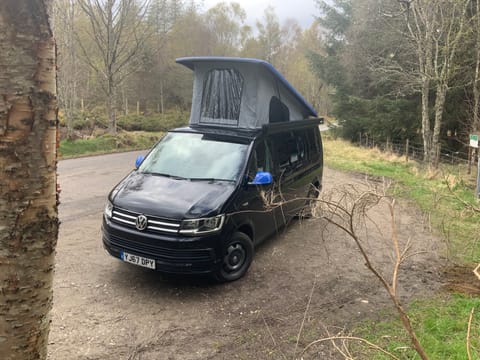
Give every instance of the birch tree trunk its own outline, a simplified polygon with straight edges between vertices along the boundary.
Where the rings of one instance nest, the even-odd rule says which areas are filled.
[[[48,21],[47,8],[48,0],[1,0],[0,6],[0,247],[0,360],[11,360],[46,359],[50,320],[49,314],[52,304],[52,283],[55,249],[58,233],[56,167],[57,118],[55,45]]]
[[[421,113],[422,117],[422,135],[424,147],[424,161],[429,164],[431,161],[430,159],[431,139],[432,141],[430,125],[429,104],[429,100],[430,82],[428,77],[424,77],[422,80],[421,92],[422,102],[422,109]]]
[[[436,89],[435,106],[434,104],[435,115],[434,126],[432,138],[430,163],[433,164],[433,168],[438,168],[439,163],[440,159],[440,135],[446,98],[448,87],[443,84],[438,84]]]
[[[113,79],[109,78],[107,82],[107,94],[106,104],[108,120],[108,130],[110,134],[116,135],[117,130],[116,123],[116,88]]]

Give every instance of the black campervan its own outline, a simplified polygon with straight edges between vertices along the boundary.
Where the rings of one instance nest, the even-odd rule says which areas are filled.
[[[153,147],[145,158],[139,158],[134,170],[110,192],[103,217],[103,245],[110,254],[126,262],[164,272],[175,273],[212,273],[219,281],[231,281],[242,277],[250,266],[255,246],[287,224],[291,218],[302,213],[321,189],[323,164],[321,136],[318,127],[320,121],[314,110],[288,82],[269,63],[254,59],[208,57],[178,58],[177,62],[194,70],[194,84],[191,117],[189,127],[171,130]]]

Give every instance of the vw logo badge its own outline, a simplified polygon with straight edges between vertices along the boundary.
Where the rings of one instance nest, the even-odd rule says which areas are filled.
[[[142,215],[140,215],[136,218],[135,223],[135,225],[137,229],[141,231],[146,229],[148,221],[146,216]]]

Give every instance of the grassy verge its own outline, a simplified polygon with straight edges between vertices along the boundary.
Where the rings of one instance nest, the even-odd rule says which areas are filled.
[[[151,132],[136,131],[132,132],[125,132],[119,133],[117,137],[108,134],[89,139],[67,140],[62,140],[60,143],[59,153],[61,158],[67,158],[90,155],[109,153],[113,152],[143,149],[149,148],[163,136],[164,132]]]
[[[428,172],[415,162],[406,162],[405,158],[373,150],[358,148],[346,142],[327,138],[324,142],[325,164],[333,168],[389,178],[394,180],[393,193],[396,197],[413,200],[430,221],[433,230],[448,242],[449,253],[445,254],[455,263],[464,265],[471,268],[480,261],[480,214],[477,210],[480,206],[474,199],[474,183],[471,176],[466,176],[466,170],[458,167],[446,167],[435,173]],[[444,293],[428,301],[419,301],[409,305],[409,313],[421,342],[432,359],[453,360],[467,359],[466,344],[467,324],[470,311],[474,307],[478,313],[472,325],[472,348],[476,350],[472,358],[480,360],[480,299],[471,295],[465,295],[453,293]],[[357,331],[360,335],[386,348],[401,359],[417,359],[410,347],[408,338],[404,332],[398,320],[363,324]],[[364,358],[373,359],[387,359],[384,355],[370,354]]]

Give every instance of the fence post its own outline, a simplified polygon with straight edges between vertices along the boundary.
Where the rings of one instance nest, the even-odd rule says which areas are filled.
[[[406,142],[406,161],[408,164],[409,158],[409,140],[407,137]]]
[[[467,174],[469,175],[471,174],[472,158],[472,147],[469,146],[468,151],[468,163]]]
[[[480,156],[478,156],[477,169],[477,178],[476,193],[476,197],[477,201],[479,200],[480,184]]]

